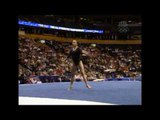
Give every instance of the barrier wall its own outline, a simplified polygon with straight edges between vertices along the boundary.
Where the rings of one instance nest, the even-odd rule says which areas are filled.
[[[64,42],[72,42],[73,39],[75,39],[80,43],[89,43],[104,44],[141,44],[141,40],[99,40],[87,39],[73,38],[58,37],[53,35],[45,35],[31,34],[24,34],[26,35],[19,34],[19,36],[24,36],[30,38],[35,38],[47,40],[52,40]]]

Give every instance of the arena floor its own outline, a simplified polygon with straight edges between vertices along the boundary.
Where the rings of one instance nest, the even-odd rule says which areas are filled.
[[[97,82],[89,81],[89,83],[92,87],[92,89],[90,89],[86,88],[84,83],[82,82],[76,82],[74,83],[74,87],[73,89],[69,91],[68,88],[70,83],[68,82],[56,82],[52,83],[32,84],[19,84],[19,99],[18,104],[21,105],[141,105],[142,97],[142,85],[141,87],[142,82],[140,81],[105,81]]]

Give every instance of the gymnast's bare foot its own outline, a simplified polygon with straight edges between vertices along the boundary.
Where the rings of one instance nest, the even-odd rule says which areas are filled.
[[[71,86],[68,88],[69,91],[73,89],[73,86],[69,85]]]
[[[92,87],[90,85],[86,85],[87,88],[91,89]]]

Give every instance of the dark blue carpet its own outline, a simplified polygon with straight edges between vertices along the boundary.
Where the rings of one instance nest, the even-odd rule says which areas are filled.
[[[19,96],[35,97],[50,98],[66,99],[75,100],[85,100],[99,102],[109,103],[121,105],[141,105],[141,96],[142,98],[141,91],[141,81],[104,81],[102,82],[89,82],[90,86],[91,84],[93,88],[92,89],[88,89],[86,88],[84,83],[82,82],[76,82],[75,81],[73,90],[69,91],[68,90],[69,84],[71,83],[67,82],[57,82],[52,83],[32,84],[20,84],[19,87]]]

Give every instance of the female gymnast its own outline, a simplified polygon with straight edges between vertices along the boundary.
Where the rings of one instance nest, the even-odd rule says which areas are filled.
[[[80,66],[80,71],[83,77],[83,79],[85,83],[86,87],[90,89],[91,87],[87,82],[86,73],[85,75],[84,66],[82,60],[82,59],[81,55],[84,54],[88,56],[91,56],[88,52],[80,49],[76,40],[73,40],[72,43],[72,49],[71,49],[69,54],[67,58],[71,57],[73,62],[72,70],[71,71],[71,80],[69,89],[70,91],[73,87],[73,83],[75,79],[75,74],[78,66],[79,68]]]

